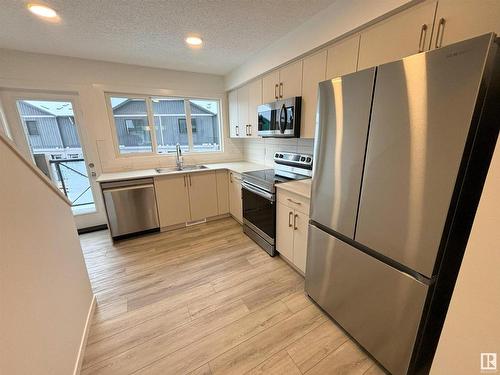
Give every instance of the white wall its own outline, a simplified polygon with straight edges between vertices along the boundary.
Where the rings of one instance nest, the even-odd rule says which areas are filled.
[[[98,171],[108,172],[129,169],[150,168],[160,166],[172,165],[175,161],[171,155],[136,157],[116,157],[112,141],[112,130],[105,104],[104,92],[128,92],[140,94],[169,95],[181,95],[218,98],[222,99],[225,135],[228,135],[225,111],[226,99],[223,77],[214,75],[184,72],[81,59],[30,53],[0,49],[0,89],[13,88],[75,92],[79,97],[80,106],[83,113],[83,127],[91,148],[89,152],[95,164],[99,166]],[[186,156],[186,162],[212,162],[232,160],[240,160],[242,156],[239,142],[226,138],[224,142],[224,152],[220,153]]]
[[[431,370],[431,375],[452,374],[457,375],[480,374],[480,352],[497,352],[497,369],[500,373],[500,215],[500,142],[498,142],[494,154],[462,264]]]
[[[79,241],[69,203],[47,183],[17,154],[11,150],[0,136],[0,244],[0,373],[22,375],[38,374],[43,375],[64,375],[73,374],[93,296]]]
[[[225,78],[225,87],[229,90],[261,74],[302,55],[311,50],[319,47],[374,20],[411,3],[417,1],[407,0],[336,0],[328,7],[258,53],[250,60],[227,74]]]

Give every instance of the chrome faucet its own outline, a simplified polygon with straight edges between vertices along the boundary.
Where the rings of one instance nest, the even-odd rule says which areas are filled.
[[[178,170],[182,170],[183,166],[183,159],[182,154],[181,147],[179,143],[177,143],[176,146],[176,166]]]

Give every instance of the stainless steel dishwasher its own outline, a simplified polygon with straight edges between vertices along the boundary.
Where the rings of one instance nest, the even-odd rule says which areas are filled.
[[[144,232],[159,231],[159,221],[153,179],[151,178],[141,179],[102,183],[101,184],[111,236],[115,239],[132,234]]]

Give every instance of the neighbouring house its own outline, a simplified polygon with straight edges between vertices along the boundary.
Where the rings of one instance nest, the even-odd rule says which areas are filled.
[[[155,132],[159,151],[168,152],[174,151],[177,143],[188,145],[188,130],[186,124],[186,114],[185,103],[184,99],[159,98],[152,101],[153,106],[152,110],[154,118]],[[148,123],[146,106],[143,99],[127,99],[114,105],[112,109],[117,131],[119,148],[138,148],[146,146],[149,148],[151,140],[147,130]],[[190,113],[192,128],[194,148],[209,149],[220,144],[219,133],[219,124],[218,109],[200,105],[190,100]]]
[[[18,107],[29,143],[33,151],[33,154],[45,154],[51,159],[64,159],[83,158],[74,116],[73,109],[70,102],[29,101],[23,100],[18,102]]]

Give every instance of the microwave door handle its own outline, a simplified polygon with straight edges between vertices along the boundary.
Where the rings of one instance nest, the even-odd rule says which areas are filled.
[[[279,129],[280,133],[284,134],[286,129],[287,119],[286,112],[287,110],[285,104],[283,104],[280,110],[279,119]]]

